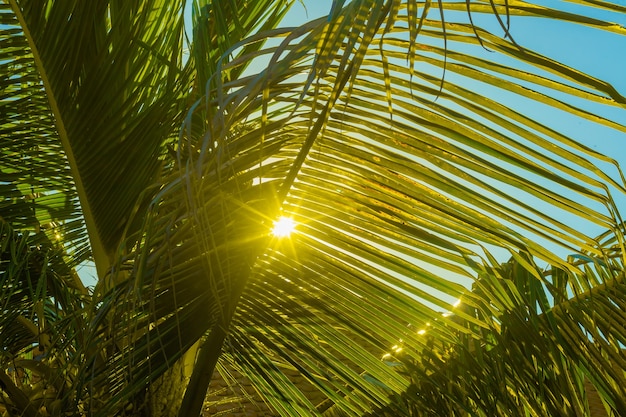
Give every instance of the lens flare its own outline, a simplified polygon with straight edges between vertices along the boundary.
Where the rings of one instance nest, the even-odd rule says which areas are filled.
[[[272,232],[273,235],[277,237],[289,237],[291,233],[295,230],[296,224],[292,218],[282,216],[278,220],[274,222],[274,226]]]

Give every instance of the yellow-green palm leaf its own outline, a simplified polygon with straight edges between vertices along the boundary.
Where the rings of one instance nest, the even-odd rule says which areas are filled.
[[[186,360],[184,353],[199,348],[179,415],[198,414],[214,369],[235,369],[247,377],[264,399],[280,415],[356,415],[387,410],[429,415],[431,404],[449,405],[448,413],[587,413],[580,383],[587,377],[614,411],[622,410],[620,381],[624,361],[615,344],[623,343],[619,297],[623,275],[623,229],[617,200],[623,198],[626,185],[616,161],[536,120],[521,104],[523,100],[623,134],[626,99],[614,86],[517,44],[508,20],[548,18],[604,31],[621,40],[626,30],[616,24],[523,2],[436,2],[356,0],[333,3],[331,14],[296,28],[275,29],[290,2],[193,2],[190,55],[183,57],[183,4],[152,2],[98,2],[71,6],[9,1],[2,14],[17,29],[2,30],[28,63],[19,73],[36,80],[26,88],[9,77],[11,98],[1,102],[6,107],[31,93],[38,100],[29,122],[43,133],[32,141],[52,140],[47,153],[10,177],[5,184],[15,195],[16,227],[31,227],[45,216],[29,206],[31,183],[69,203],[54,220],[72,232],[66,248],[81,248],[87,231],[102,280],[85,314],[90,324],[82,351],[72,359],[80,390],[98,415],[149,412],[150,385]],[[293,218],[297,227],[288,239],[272,236],[271,227],[280,215]],[[318,404],[290,379],[294,369],[328,399]],[[604,2],[592,3],[613,18],[623,17],[624,8]],[[60,164],[55,176],[44,170],[33,180],[26,173],[50,162]],[[488,387],[501,375],[505,382],[501,397],[494,398]],[[526,386],[543,368],[555,381]],[[594,336],[594,348],[580,348],[587,331]],[[588,230],[608,230],[608,243]],[[535,343],[535,350],[519,351],[518,343]],[[611,108],[614,118],[595,113],[599,108]],[[0,127],[10,132],[14,123],[7,118]],[[561,333],[553,338],[540,338],[552,329]],[[528,362],[524,353],[546,356]],[[459,297],[463,306],[447,314]],[[540,264],[549,264],[552,272],[545,275]],[[492,352],[503,361],[483,358]],[[401,361],[410,373],[397,371]],[[391,352],[397,359],[379,360]],[[572,401],[559,404],[559,394]]]

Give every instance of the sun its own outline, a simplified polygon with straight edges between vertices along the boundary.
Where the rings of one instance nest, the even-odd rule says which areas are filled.
[[[274,226],[272,232],[275,237],[289,237],[291,233],[295,230],[296,224],[292,218],[281,216],[278,220],[274,222]]]

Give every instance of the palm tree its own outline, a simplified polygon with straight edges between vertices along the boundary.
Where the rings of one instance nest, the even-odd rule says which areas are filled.
[[[235,370],[247,377],[265,402],[280,415],[361,415],[375,410],[418,415],[489,415],[494,412],[515,415],[589,415],[581,380],[591,380],[609,409],[624,413],[623,288],[624,233],[619,209],[612,196],[626,193],[625,181],[617,163],[480,89],[481,84],[623,133],[625,98],[611,85],[515,43],[510,19],[544,18],[605,31],[618,39],[626,33],[623,27],[579,14],[521,2],[430,2],[366,0],[334,1],[329,15],[294,28],[277,28],[293,1],[90,0],[86,1],[3,0],[0,4],[0,140],[2,281],[0,402],[9,415],[199,415],[212,377]],[[86,259],[95,263],[99,279],[94,289],[84,289],[75,271]],[[292,218],[297,227],[288,239],[271,235],[273,224],[281,216]],[[328,399],[317,405],[294,384],[294,371]],[[606,1],[580,1],[618,20],[626,8]],[[601,105],[614,108],[614,119],[596,114]],[[610,231],[600,239],[582,225]],[[479,21],[503,33],[502,37],[478,26]]]
[[[567,273],[558,268],[546,271],[536,267],[532,270],[513,259],[483,274],[476,282],[473,289],[449,316],[457,326],[457,337],[453,342],[443,341],[435,336],[425,335],[429,348],[421,350],[418,359],[402,357],[412,381],[409,389],[372,415],[468,415],[486,416],[494,414],[512,416],[538,415],[543,416],[588,415],[612,415],[591,412],[591,386],[598,387],[607,403],[607,408],[621,415],[626,408],[621,391],[623,384],[623,325],[617,312],[619,307],[605,307],[621,303],[623,264],[620,258],[622,250],[616,250],[607,262],[590,258],[575,262],[587,278],[598,285],[567,300]],[[548,292],[534,274],[549,275],[554,286]],[[560,299],[548,300],[552,294],[561,294]],[[608,239],[615,243],[615,235],[607,234]],[[475,325],[474,319],[478,319],[483,326]],[[605,306],[599,313],[598,303]],[[599,315],[609,318],[596,320]]]

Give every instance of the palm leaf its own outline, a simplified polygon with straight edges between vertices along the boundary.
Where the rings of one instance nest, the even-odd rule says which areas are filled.
[[[30,102],[33,128],[42,131],[28,139],[33,145],[23,144],[35,156],[31,159],[14,151],[12,161],[25,161],[24,169],[30,174],[11,177],[12,187],[24,190],[30,183],[37,193],[45,193],[41,198],[42,211],[59,212],[59,203],[63,210],[54,219],[70,225],[77,216],[76,203],[78,198],[100,277],[112,262],[128,220],[143,191],[152,183],[160,167],[164,144],[180,121],[182,98],[180,94],[188,85],[181,68],[182,16],[182,2],[168,3],[91,2],[87,4],[64,5],[38,1],[8,1],[3,7],[3,16],[11,20],[13,27],[2,30],[20,42],[21,65],[15,67],[7,49],[6,64],[17,68],[19,76],[28,77],[29,83],[13,82],[12,97],[3,101],[7,106],[14,102]],[[19,138],[11,135],[2,136],[14,146]],[[172,28],[167,31],[154,30],[161,24]],[[84,243],[84,234],[72,238]],[[11,120],[7,120],[5,129],[11,129]],[[78,223],[72,227],[85,228]],[[28,100],[31,95],[38,100]]]
[[[495,412],[508,415],[590,415],[588,384],[593,385],[609,408],[619,414],[623,413],[623,373],[625,357],[620,347],[623,342],[623,311],[619,300],[623,291],[623,262],[617,255],[607,265],[590,267],[586,264],[578,264],[587,279],[597,281],[597,286],[572,298],[560,298],[574,290],[569,272],[556,268],[544,273],[535,266],[535,272],[545,275],[545,280],[538,280],[525,267],[513,260],[494,268],[479,278],[472,291],[449,317],[473,330],[471,337],[460,336],[455,343],[440,343],[426,333],[432,344],[415,360],[404,360],[412,380],[411,387],[386,410],[379,410],[375,415],[395,415],[399,412],[394,406],[405,406],[399,409],[409,415],[451,414],[462,411],[474,415],[491,415]],[[460,312],[479,318],[490,325],[488,330],[478,328],[456,314]]]
[[[535,279],[541,275],[524,257],[531,255],[567,270],[574,282],[585,282],[582,274],[545,246],[550,242],[574,251],[578,248],[605,260],[606,254],[593,238],[559,220],[561,212],[591,224],[616,230],[619,212],[606,188],[608,184],[623,193],[623,176],[611,177],[598,167],[603,162],[616,163],[493,99],[481,97],[458,84],[456,74],[487,80],[501,88],[623,131],[624,126],[614,121],[599,119],[550,95],[565,94],[623,107],[623,97],[608,85],[540,55],[519,49],[477,28],[484,47],[512,56],[536,67],[522,73],[508,66],[474,58],[480,46],[470,25],[447,22],[446,78],[443,91],[438,91],[440,78],[405,66],[400,60],[412,44],[406,40],[411,20],[400,7],[397,27],[379,41],[390,48],[385,61],[375,46],[362,53],[368,34],[338,35],[334,43],[330,34],[343,34],[340,22],[334,31],[323,18],[298,45],[285,47],[286,57],[275,64],[281,68],[291,66],[290,74],[306,73],[304,62],[319,63],[318,55],[326,58],[307,94],[301,94],[304,76],[285,78],[268,70],[264,84],[272,100],[262,111],[271,122],[258,135],[269,145],[276,136],[286,140],[281,151],[246,169],[258,173],[260,183],[278,178],[285,165],[276,161],[293,161],[277,195],[285,199],[281,212],[300,223],[299,232],[278,250],[271,248],[260,258],[241,301],[232,332],[238,360],[255,364],[242,370],[251,380],[271,378],[276,369],[296,368],[323,392],[342,392],[331,400],[348,415],[383,401],[365,378],[356,376],[364,370],[333,366],[333,357],[357,367],[368,362],[367,371],[376,381],[391,381],[384,367],[377,369],[374,359],[400,339],[423,352],[429,343],[415,332],[430,323],[437,338],[451,341],[450,326],[441,316],[463,291],[458,282],[467,282],[493,258],[490,252],[504,247],[531,272],[525,279]],[[230,124],[245,120],[255,87],[247,83],[242,92],[231,92],[215,103]],[[413,60],[442,66],[443,51],[425,39],[415,51]],[[285,379],[276,375],[275,385],[259,382],[258,388],[269,398],[277,398],[286,385]],[[419,37],[440,40],[439,22],[423,19]],[[329,357],[324,373],[315,365],[321,350]],[[407,380],[395,374],[390,390],[401,390]],[[353,2],[344,13],[347,18],[358,7],[374,7],[368,3]],[[482,317],[463,316],[479,329],[487,325]],[[492,296],[511,304],[510,295],[502,288]],[[350,50],[350,36],[361,36],[361,47]],[[327,48],[303,52],[305,42]],[[280,406],[285,415],[298,413],[299,408]],[[390,118],[386,89],[394,96]],[[533,209],[548,202],[555,212]],[[234,140],[239,150],[244,139],[259,145],[249,137]],[[275,219],[277,211],[260,214]],[[540,71],[559,74],[548,79]],[[607,25],[585,21],[601,29]],[[366,342],[359,336],[372,333]],[[568,16],[575,23],[583,18]],[[515,73],[519,81],[507,77]]]
[[[67,363],[71,361],[85,335],[85,325],[82,314],[86,294],[76,275],[64,262],[63,251],[59,244],[48,241],[44,232],[33,234],[17,232],[2,220],[0,224],[0,295],[2,301],[0,305],[0,378],[3,384],[3,390],[9,397],[2,396],[2,405],[13,413],[20,415],[39,415],[35,412],[45,405],[49,406],[53,402],[66,405],[77,400],[72,378],[65,377]]]
[[[470,26],[447,22],[448,52],[447,77],[444,90],[437,91],[440,79],[402,65],[393,53],[411,48],[400,25],[385,33],[376,19],[353,31],[344,30],[344,19],[366,16],[359,11],[375,4],[352,2],[338,18],[336,29],[325,18],[309,23],[281,44],[270,70],[238,81],[224,79],[188,119],[181,148],[190,152],[193,165],[174,186],[195,217],[184,233],[197,229],[196,239],[206,240],[187,256],[219,253],[209,265],[208,300],[200,303],[211,308],[205,329],[225,317],[208,335],[209,363],[215,364],[225,327],[243,285],[248,282],[234,319],[227,358],[256,385],[269,401],[285,415],[317,411],[301,396],[291,404],[280,393],[298,391],[279,370],[296,368],[348,415],[386,402],[386,393],[402,391],[408,381],[375,359],[399,339],[412,346],[428,347],[415,331],[437,321],[463,291],[459,277],[468,282],[495,248],[505,248],[531,269],[517,251],[523,251],[577,274],[563,259],[545,248],[546,241],[605,257],[592,238],[533,207],[533,201],[546,201],[563,211],[600,227],[613,227],[618,212],[605,187],[607,183],[623,192],[622,178],[608,177],[596,164],[611,160],[491,99],[485,99],[456,84],[452,75],[470,70],[480,79],[498,79],[499,86],[581,115],[586,113],[546,99],[545,88],[619,106],[623,99],[607,85],[534,53],[517,49],[482,31],[482,44],[564,77],[553,79],[529,71],[522,74],[509,67],[485,59],[475,60],[466,47],[480,48]],[[282,201],[282,213],[301,223],[297,235],[277,250],[264,235],[279,212],[275,200]],[[199,310],[183,298],[176,318],[163,323],[168,335],[192,327]],[[427,42],[414,51],[414,62],[441,62],[441,51]],[[389,44],[386,80],[376,79],[376,68],[384,64],[378,49],[368,46],[384,33],[381,45]],[[420,18],[420,37],[440,38],[439,23]],[[445,340],[453,340],[460,326],[448,323],[432,331]],[[253,242],[251,250],[223,246],[222,233],[229,233],[231,241]],[[207,129],[202,136],[195,136],[194,120],[202,120]],[[502,193],[499,184],[514,185],[520,194]],[[479,329],[487,326],[480,317],[464,316]],[[236,225],[247,233],[225,232],[223,224]],[[522,89],[506,76],[520,73]],[[399,9],[398,21],[417,19]],[[394,95],[390,119],[386,89]],[[527,175],[543,179],[542,183],[528,183]],[[458,105],[471,111],[475,117],[457,111]],[[624,127],[608,119],[604,124],[619,129]],[[179,274],[167,277],[173,282],[184,282]],[[222,65],[224,72],[244,61]],[[253,116],[261,122],[245,128]],[[574,168],[562,162],[564,158],[578,165]],[[306,76],[312,62],[314,78]],[[542,93],[527,91],[529,83]],[[186,257],[188,266],[200,262]],[[506,290],[498,293],[510,303]],[[380,390],[381,380],[390,391]],[[233,45],[233,51],[247,43]]]
[[[90,332],[74,362],[79,387],[95,415],[110,415],[141,406],[148,388],[194,344],[202,344],[180,414],[198,412],[217,361],[237,368],[278,412],[285,415],[360,414],[385,407],[393,396],[424,383],[437,402],[466,410],[534,410],[538,413],[564,411],[554,397],[541,404],[527,384],[527,357],[507,346],[503,322],[515,333],[510,340],[519,340],[527,326],[546,321],[545,330],[555,323],[537,286],[566,282],[550,295],[562,301],[618,279],[619,275],[593,275],[559,255],[562,249],[610,265],[611,253],[582,227],[609,229],[623,243],[620,215],[612,195],[625,193],[624,178],[615,161],[538,122],[506,100],[509,93],[621,132],[626,128],[619,120],[599,117],[577,104],[583,101],[624,109],[624,97],[608,84],[474,26],[455,2],[354,1],[336,3],[332,15],[295,28],[254,33],[274,27],[284,12],[283,3],[198,2],[194,7],[194,41],[188,66],[181,70],[182,9],[126,3],[92,3],[70,10],[56,3],[49,8],[10,3],[28,42],[40,82],[32,91],[44,91],[77,190],[96,260],[114,279],[99,288],[88,316]],[[618,379],[600,352],[576,348],[581,323],[592,329],[597,324],[582,314],[567,324],[560,339],[543,341],[545,366],[568,376],[547,391],[571,393],[577,402],[565,411],[579,410],[583,374],[590,378],[613,409],[620,410]],[[545,16],[622,35],[623,28],[593,19],[518,2],[505,7],[481,1],[468,5],[473,20],[479,13],[499,13],[495,23],[506,28],[509,17]],[[378,360],[387,351],[401,352],[404,345],[408,361],[421,362],[417,380]],[[285,371],[295,369],[330,401],[317,405],[299,391]],[[271,238],[271,224],[281,213],[298,221],[297,232],[286,242]],[[453,319],[442,316],[475,280],[487,289],[467,296],[472,310],[459,309]],[[520,366],[512,370],[479,356],[481,340],[504,357],[519,358]],[[198,74],[178,144],[171,140],[196,67]],[[522,394],[494,399],[487,389],[500,377]],[[536,263],[545,261],[563,274],[549,282]],[[468,373],[481,365],[494,372],[481,384]],[[445,355],[476,366],[445,368]],[[452,386],[448,376],[458,370],[469,382]],[[513,257],[514,271],[499,266],[503,253]],[[480,83],[490,85],[503,94],[477,94]],[[59,41],[77,46],[65,54],[54,54]],[[55,39],[51,34],[60,21],[68,29]],[[581,310],[590,313],[597,305],[591,296]],[[601,6],[620,14],[621,9],[602,2]],[[533,318],[520,326],[521,312]],[[618,327],[609,340],[622,340]],[[156,31],[158,21],[173,30]],[[539,304],[545,315],[529,313]],[[93,35],[81,39],[86,24]],[[617,175],[608,175],[608,164],[616,168]],[[257,71],[258,59],[270,62]]]
[[[0,171],[3,200],[0,207],[0,216],[19,230],[35,232],[45,231],[49,239],[65,243],[68,252],[74,255],[73,266],[89,257],[89,244],[70,170],[61,145],[56,138],[57,134],[54,125],[54,120],[26,38],[15,16],[7,5],[3,4],[0,9],[2,53],[0,60],[2,79],[1,121],[2,154]]]

